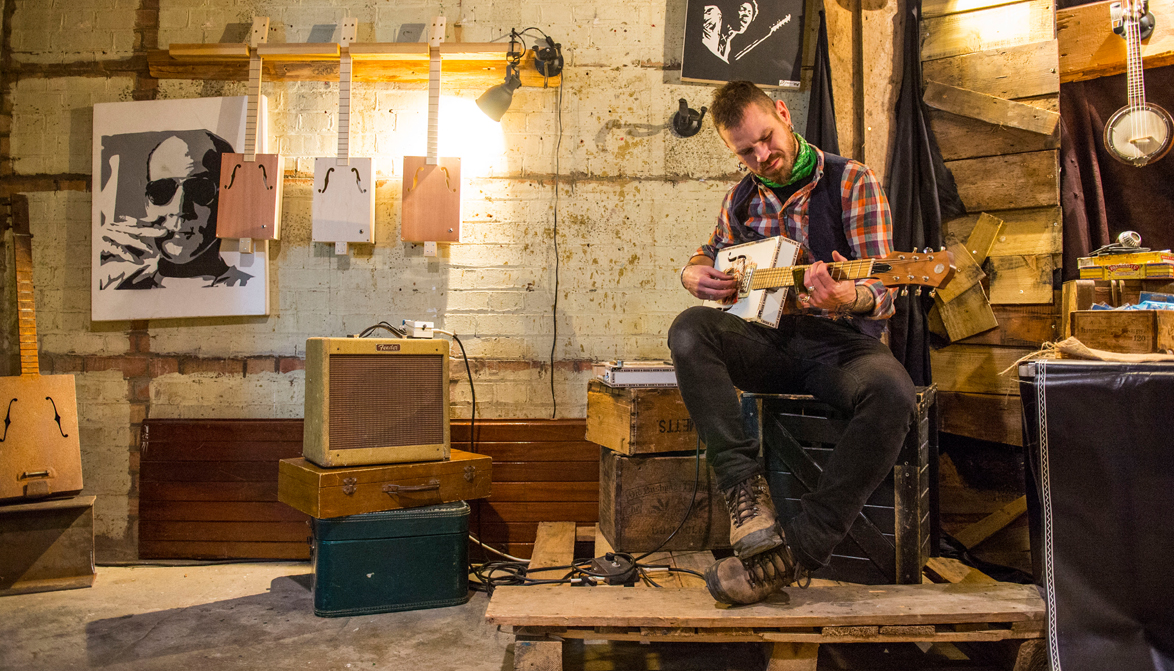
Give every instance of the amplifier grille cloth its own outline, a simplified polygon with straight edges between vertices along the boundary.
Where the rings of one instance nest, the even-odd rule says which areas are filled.
[[[445,419],[444,404],[448,402],[447,380],[443,379],[443,355],[357,355],[331,355],[329,369],[329,447],[333,450],[412,445],[440,444],[444,442]]]

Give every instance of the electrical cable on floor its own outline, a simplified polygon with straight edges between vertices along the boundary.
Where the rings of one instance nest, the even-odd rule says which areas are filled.
[[[476,401],[475,386],[467,354],[458,335],[454,332],[433,328],[434,333],[448,334],[457,344],[462,354],[471,392],[471,403],[469,449],[471,453],[477,454],[476,439]],[[506,557],[510,556],[486,545],[479,540],[475,540],[482,551],[481,560],[488,563],[488,557],[485,553],[486,548]],[[477,512],[477,537],[483,537],[481,503],[479,499],[476,504]]]

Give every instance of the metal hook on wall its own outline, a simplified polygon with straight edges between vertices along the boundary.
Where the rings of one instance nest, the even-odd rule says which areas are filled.
[[[672,127],[675,133],[681,137],[691,137],[695,135],[700,131],[707,108],[703,106],[699,112],[690,108],[685,97],[679,100],[679,108],[672,118]]]

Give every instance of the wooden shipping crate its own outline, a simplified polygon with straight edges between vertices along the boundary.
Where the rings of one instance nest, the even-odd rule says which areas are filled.
[[[328,518],[425,506],[486,497],[491,490],[491,457],[453,449],[448,460],[351,467],[322,468],[302,458],[280,460],[278,477],[278,500],[314,518]]]
[[[1154,310],[1084,310],[1072,312],[1073,335],[1088,347],[1122,353],[1147,353],[1174,350],[1174,311]]]
[[[818,578],[870,584],[921,582],[921,571],[937,541],[936,483],[937,441],[934,414],[936,386],[917,388],[917,420],[906,438],[893,472],[870,497],[845,539],[835,548],[830,564],[812,575]],[[772,495],[781,520],[787,520],[800,512],[800,496],[817,488],[822,470],[850,418],[810,396],[762,394],[743,394],[743,411],[751,425],[758,424]]]
[[[633,553],[653,551],[673,532],[686,514],[696,481],[696,493],[688,519],[676,534],[661,550],[698,550],[729,547],[729,517],[715,478],[702,453],[699,470],[695,454],[679,455],[629,456],[601,447],[599,510],[599,529],[615,550]]]
[[[81,496],[65,499],[46,500],[35,503],[0,506],[0,595],[9,595],[88,587],[92,586],[95,577],[94,558],[94,496]]]
[[[586,439],[620,453],[630,455],[690,451],[696,449],[697,433],[677,387],[654,388],[612,387],[595,378],[588,382]]]

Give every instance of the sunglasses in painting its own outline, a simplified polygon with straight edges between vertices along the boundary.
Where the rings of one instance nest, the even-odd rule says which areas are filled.
[[[146,197],[151,204],[158,206],[166,205],[173,200],[177,191],[182,186],[185,198],[198,205],[207,206],[215,199],[217,192],[217,186],[216,181],[206,176],[194,176],[186,178],[165,178],[149,181],[146,187]]]

